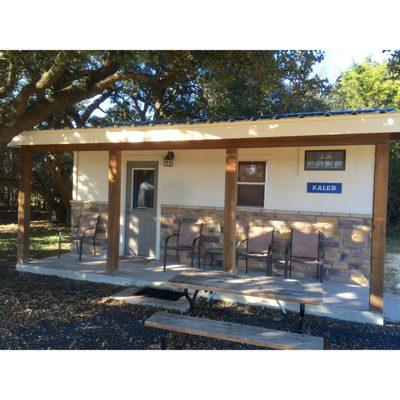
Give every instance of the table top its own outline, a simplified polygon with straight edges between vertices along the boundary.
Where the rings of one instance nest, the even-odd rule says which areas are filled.
[[[285,279],[274,277],[241,275],[220,271],[197,271],[195,270],[182,272],[168,281],[169,285],[175,287],[231,294],[236,295],[242,295],[300,303],[322,305],[322,298],[323,292],[321,283],[307,282],[291,279]]]

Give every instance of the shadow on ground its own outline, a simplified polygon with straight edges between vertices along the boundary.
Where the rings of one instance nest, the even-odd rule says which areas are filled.
[[[120,302],[108,300],[108,296],[118,291],[120,287],[17,272],[10,266],[3,266],[0,271],[0,349],[160,349],[161,336],[166,335],[168,349],[251,349],[255,347],[181,334],[167,333],[144,326],[144,321],[157,310],[152,308],[127,305]],[[400,349],[400,324],[388,323],[384,327],[340,321],[327,318],[307,316],[307,329],[310,334],[324,337],[325,349]],[[242,306],[234,306],[219,302],[212,309],[205,307],[199,310],[199,316],[296,332],[298,325],[297,314],[288,312],[286,316],[279,311],[275,310]]]

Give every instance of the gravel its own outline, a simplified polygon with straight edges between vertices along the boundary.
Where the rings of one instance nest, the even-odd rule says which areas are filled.
[[[256,349],[254,347],[194,336],[171,333],[144,327],[144,321],[157,309],[130,305],[108,299],[110,295],[120,290],[119,286],[76,281],[52,277],[16,272],[13,266],[1,266],[0,271],[0,349],[160,349],[161,336],[166,336],[168,349]],[[324,337],[325,349],[400,349],[400,323],[388,323],[383,326],[354,323],[307,315],[307,333]],[[212,309],[199,301],[198,316],[296,332],[298,325],[297,314],[289,312],[285,315],[278,310],[251,307],[215,302]]]

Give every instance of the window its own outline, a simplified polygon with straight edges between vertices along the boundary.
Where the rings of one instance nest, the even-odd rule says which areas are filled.
[[[237,202],[238,206],[249,207],[264,207],[266,180],[266,162],[254,162],[245,161],[239,162],[238,179],[238,198]]]
[[[154,185],[155,169],[133,169],[133,173],[132,177],[133,181],[132,190],[132,209],[143,209],[154,208]]]
[[[305,152],[305,170],[345,170],[346,150],[310,150]]]

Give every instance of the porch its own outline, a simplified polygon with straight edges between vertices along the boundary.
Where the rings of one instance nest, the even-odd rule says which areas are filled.
[[[162,166],[161,152],[181,151],[179,164],[168,175],[165,170],[160,190],[155,190],[154,199],[164,192],[164,196],[150,207],[156,214],[156,238],[153,242],[157,259],[164,233],[174,228],[174,221],[184,216],[184,207],[190,205],[188,213],[193,214],[193,206],[207,206],[207,210],[196,211],[197,217],[215,219],[222,228],[219,233],[222,243],[222,268],[228,272],[235,272],[237,226],[248,224],[248,211],[238,207],[239,182],[239,169],[242,155],[247,155],[243,162],[257,162],[261,153],[264,165],[271,159],[271,185],[267,188],[267,171],[263,168],[262,183],[256,187],[264,202],[257,204],[257,215],[249,215],[262,223],[266,221],[284,235],[301,223],[301,229],[328,230],[333,234],[328,253],[332,274],[340,275],[345,268],[367,271],[369,285],[355,289],[348,283],[326,282],[325,306],[316,311],[329,315],[341,309],[350,310],[366,322],[364,315],[377,318],[373,312],[383,313],[383,283],[386,227],[387,191],[390,140],[399,140],[400,114],[394,113],[388,116],[384,110],[377,110],[373,113],[360,111],[336,118],[330,114],[311,117],[299,116],[267,117],[249,121],[201,122],[169,125],[96,128],[89,130],[54,130],[48,136],[41,132],[25,132],[16,137],[10,145],[21,149],[21,171],[18,204],[18,237],[17,270],[26,271],[126,285],[153,286],[162,285],[185,265],[172,267],[163,275],[159,264],[137,265],[118,258],[123,254],[125,221],[133,205],[126,202],[127,162],[132,161],[157,162],[157,166]],[[29,261],[31,176],[33,152],[75,152],[78,159],[80,154],[86,154],[86,170],[81,171],[82,181],[76,180],[75,191],[82,194],[80,208],[87,201],[108,204],[104,213],[107,235],[106,250],[107,260],[89,260],[79,264],[73,259]],[[315,167],[313,171],[305,171],[305,148],[333,150],[341,153],[345,154],[343,147],[354,153],[348,157],[349,169],[345,169],[345,155],[341,161],[341,168],[332,175]],[[339,198],[330,193],[319,195],[308,186],[322,181],[345,187]],[[275,193],[274,202],[265,202],[266,193]],[[270,216],[267,204],[274,210],[284,209],[286,216],[275,211]],[[78,178],[79,165],[75,165],[74,179]],[[215,218],[209,217],[209,207],[216,212]],[[167,208],[172,204],[178,205],[172,213]],[[134,228],[129,230],[139,237],[139,231]],[[196,151],[203,156],[196,158],[191,155]],[[90,212],[100,212],[89,204]],[[346,212],[345,222],[338,212]],[[290,169],[290,180],[283,172]],[[215,177],[211,184],[205,176]],[[307,215],[300,215],[301,210],[310,211]],[[183,152],[193,152],[184,158]],[[187,168],[189,159],[193,168]],[[215,156],[215,164],[211,156],[212,151]],[[327,171],[332,167],[330,160]],[[343,249],[341,243],[349,246]]]
[[[61,258],[53,257],[32,261],[28,264],[18,265],[17,270],[27,272],[77,280],[111,284],[119,286],[150,287],[174,289],[169,287],[167,281],[183,271],[191,268],[184,264],[169,264],[166,272],[163,271],[162,261],[147,261],[127,259],[120,259],[118,263],[118,269],[113,275],[107,274],[107,259],[96,257],[85,258],[80,263],[75,253],[63,254]],[[384,318],[400,322],[400,303],[396,295],[385,294],[385,303],[384,317],[379,313],[369,311],[369,300],[370,288],[366,285],[353,284],[340,282],[341,283],[325,280],[323,284],[323,306],[307,306],[307,313],[315,315],[349,321],[382,325]],[[279,304],[275,300],[259,299],[249,296],[215,296],[214,298],[226,301],[232,301],[243,304],[265,307],[280,308]],[[281,304],[286,310],[298,312],[298,304],[281,302]],[[254,275],[262,274],[262,271],[253,270],[248,273]]]

